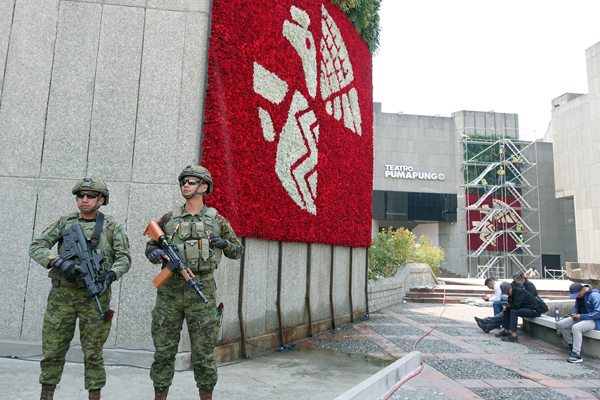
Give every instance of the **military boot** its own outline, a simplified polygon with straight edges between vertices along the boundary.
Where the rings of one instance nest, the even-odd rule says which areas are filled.
[[[168,395],[169,387],[155,387],[155,400],[166,400]]]
[[[54,393],[56,388],[56,385],[42,385],[40,400],[53,400]]]
[[[100,389],[96,389],[94,390],[90,390],[89,393],[89,400],[100,400],[101,396],[101,391]]]
[[[209,390],[207,390],[199,389],[199,395],[201,400],[212,400],[213,396],[213,389]]]

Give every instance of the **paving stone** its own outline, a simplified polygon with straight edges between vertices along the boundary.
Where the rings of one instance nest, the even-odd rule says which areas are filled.
[[[384,326],[372,325],[368,327],[378,333],[385,336],[409,336],[407,335],[416,336],[422,336],[425,332],[417,328],[410,326]]]
[[[579,363],[575,364],[570,363],[566,360],[541,360],[521,359],[519,360],[513,360],[519,364],[525,366],[541,373],[556,379],[600,379],[600,370]]]
[[[384,350],[368,339],[313,339],[312,341],[316,347],[320,348],[349,353],[385,353]]]
[[[455,345],[442,340],[426,339],[422,339],[417,345],[415,350],[424,353],[464,353],[468,352],[468,351]],[[414,339],[388,339],[402,348],[407,351],[412,351],[415,341]]]
[[[527,346],[523,344],[492,340],[468,340],[467,343],[471,344],[483,349],[487,352],[493,354],[549,354],[542,350]]]
[[[453,379],[526,379],[521,376],[505,368],[486,360],[478,359],[429,359],[424,362]]]
[[[580,389],[590,393],[595,396],[599,398],[600,398],[600,388],[580,388]]]
[[[416,400],[428,400],[432,399],[441,400],[451,399],[453,398],[444,393],[441,389],[429,387],[420,387],[402,386],[388,399],[393,400],[403,400],[407,399]]]
[[[569,397],[554,390],[547,388],[493,388],[489,389],[485,388],[472,388],[471,390],[483,398],[487,400],[523,399],[532,400],[557,400],[570,399]]]
[[[438,326],[435,330],[452,336],[480,336],[485,334],[479,329],[471,328],[454,327]]]
[[[388,316],[381,315],[375,314],[371,314],[368,320],[363,321],[367,324],[379,323],[393,323],[395,324],[402,323],[401,321],[395,318]]]
[[[416,316],[409,316],[410,319],[416,322],[429,325],[433,325],[437,322],[439,317],[435,316],[414,315]],[[463,322],[461,321],[457,321],[443,317],[439,319],[439,323],[442,324],[463,324]]]

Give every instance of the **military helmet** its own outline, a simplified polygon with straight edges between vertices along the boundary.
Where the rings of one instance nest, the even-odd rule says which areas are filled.
[[[105,199],[103,206],[109,204],[109,191],[105,182],[98,178],[91,178],[84,178],[79,180],[75,185],[72,190],[72,194],[75,195],[81,191],[92,191],[99,192]]]
[[[208,188],[203,195],[210,195],[213,191],[213,181],[209,171],[205,168],[201,166],[195,166],[189,165],[183,169],[178,178],[179,184],[187,176],[192,176],[197,177],[201,179],[208,184]]]

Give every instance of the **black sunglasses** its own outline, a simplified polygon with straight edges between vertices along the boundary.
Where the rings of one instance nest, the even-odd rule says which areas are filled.
[[[75,195],[79,198],[82,199],[87,196],[88,199],[95,199],[100,195],[97,193],[87,193],[79,192]]]
[[[183,185],[188,184],[192,186],[204,183],[200,180],[196,179],[184,179],[180,181],[180,186],[185,186]]]

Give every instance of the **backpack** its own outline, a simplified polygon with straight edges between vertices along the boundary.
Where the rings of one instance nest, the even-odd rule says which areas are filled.
[[[538,303],[538,305],[541,311],[541,314],[544,314],[549,311],[549,309],[547,305],[539,296],[535,296],[536,299]]]

